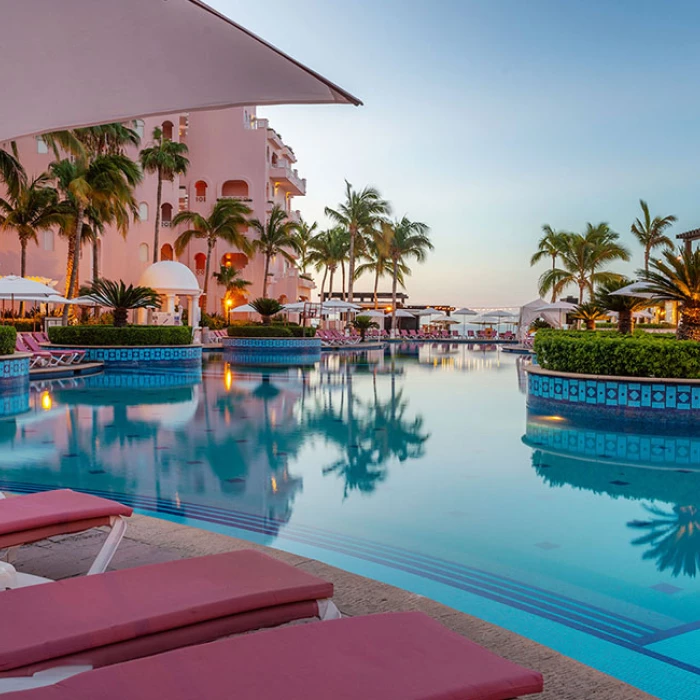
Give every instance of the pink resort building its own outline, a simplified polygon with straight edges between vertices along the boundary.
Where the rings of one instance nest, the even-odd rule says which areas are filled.
[[[195,240],[179,258],[174,253],[174,243],[180,231],[171,226],[171,221],[178,211],[189,209],[207,216],[218,198],[239,198],[246,201],[252,212],[251,217],[264,221],[275,204],[282,207],[293,220],[299,221],[299,212],[294,209],[293,198],[306,194],[306,181],[297,174],[295,153],[265,119],[258,118],[254,106],[206,112],[185,113],[134,121],[135,127],[141,137],[141,149],[149,143],[154,127],[161,126],[165,136],[188,144],[190,165],[187,175],[163,182],[158,260],[179,260],[190,267],[203,287],[206,255],[205,241]],[[145,269],[152,263],[157,183],[157,176],[146,174],[136,191],[139,213],[125,240],[114,230],[108,230],[99,242],[99,273],[103,277],[137,284]],[[27,276],[58,280],[57,289],[63,294],[68,243],[52,231],[40,233],[38,246],[29,245],[27,259]],[[268,295],[283,303],[309,299],[315,286],[311,280],[301,277],[298,269],[279,256],[271,262]],[[218,242],[211,264],[211,272],[217,272],[221,264],[241,269],[243,278],[252,282],[247,294],[250,299],[262,295],[264,259],[259,255],[250,258],[223,242]],[[45,171],[54,157],[41,138],[28,137],[18,141],[20,158],[30,178]],[[3,235],[0,245],[0,275],[19,274],[20,248],[16,236],[9,233]],[[224,303],[225,290],[212,279],[209,284],[207,307],[208,312],[225,312]],[[81,284],[92,279],[92,245],[83,246],[79,271]],[[131,149],[127,154],[137,161],[139,149]],[[256,233],[250,228],[246,234],[252,238]],[[234,303],[244,303],[244,297]]]

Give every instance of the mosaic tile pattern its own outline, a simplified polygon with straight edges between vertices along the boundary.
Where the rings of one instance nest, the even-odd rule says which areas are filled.
[[[29,374],[30,359],[26,357],[21,358],[7,357],[0,360],[0,387],[4,386],[6,381],[10,380],[10,383],[17,383],[12,381],[19,378],[26,378]]]
[[[180,367],[201,365],[202,357],[202,347],[194,346],[181,346],[157,347],[153,346],[133,347],[94,347],[86,348],[86,359],[90,361],[99,361],[104,362],[106,367],[125,367],[148,366],[156,364],[160,366],[169,365]]]
[[[224,349],[226,360],[238,365],[259,366],[309,366],[321,360],[321,339],[313,338],[224,338],[222,342]]]
[[[26,387],[20,387],[18,391],[8,391],[4,385],[0,389],[0,419],[16,416],[29,411],[30,407],[30,400],[29,381],[25,381]]]
[[[539,408],[568,406],[595,412],[606,411],[612,414],[621,414],[630,418],[638,417],[661,416],[675,420],[687,418],[700,419],[700,383],[687,384],[656,382],[640,382],[634,378],[610,380],[544,375],[530,372],[528,376],[528,406]]]

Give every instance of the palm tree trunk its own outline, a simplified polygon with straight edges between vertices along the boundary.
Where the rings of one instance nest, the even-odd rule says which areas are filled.
[[[262,293],[263,298],[267,298],[268,280],[270,260],[270,255],[266,253],[265,258],[264,274],[263,287],[263,295]]]
[[[93,263],[92,268],[92,277],[93,281],[97,281],[100,277],[99,270],[99,254],[98,239],[96,236],[92,246]]]
[[[379,273],[379,269],[377,268],[375,272],[374,291],[374,309],[377,310],[378,308],[378,291]]]
[[[330,270],[329,290],[328,295],[328,299],[332,298],[333,288],[333,284],[335,269],[333,266]]]
[[[684,306],[679,309],[679,322],[676,335],[679,340],[691,340],[700,341],[700,307],[692,307]]]
[[[162,189],[162,173],[159,167],[158,171],[157,192],[155,220],[154,242],[153,257],[153,264],[159,261],[159,239],[160,217],[161,211]]]
[[[645,249],[644,258],[644,264],[645,272],[647,273],[649,272],[649,268],[650,250],[647,246]]]
[[[584,303],[584,293],[586,285],[585,281],[579,284],[579,302],[580,304]]]
[[[552,271],[554,272],[556,268],[556,261],[557,255],[553,253],[552,258]],[[552,296],[551,303],[554,303],[556,300],[556,294],[555,287],[553,287],[552,292]]]
[[[320,300],[322,303],[325,299],[324,298],[324,293],[326,281],[328,273],[328,267],[326,267],[324,271],[320,293]]]
[[[210,265],[213,249],[215,245],[215,240],[209,239],[207,243],[207,254],[205,266],[205,275],[203,287],[203,294],[204,300],[202,308],[206,311],[207,306],[206,305],[208,300],[207,297],[209,283],[210,273]]]
[[[73,291],[78,281],[78,260],[80,252],[83,225],[83,219],[84,211],[83,207],[79,207],[77,212],[76,221],[76,228],[74,237],[73,253],[71,257],[69,246],[68,267],[70,271],[67,288],[68,298],[72,298]],[[67,324],[70,309],[69,305],[64,305],[62,317],[63,326]]]
[[[345,300],[346,298],[346,279],[345,262],[341,261],[342,283],[342,299]]]
[[[397,325],[396,310],[397,288],[398,274],[398,260],[394,259],[393,263],[392,278],[392,310],[391,333],[392,338],[396,336],[396,329]]]
[[[355,238],[357,234],[356,226],[350,225],[350,237],[348,255],[348,288],[347,301],[353,304],[354,296],[354,287],[355,265]]]
[[[20,276],[24,278],[26,275],[26,266],[27,244],[27,240],[23,238],[20,241],[21,247],[20,270]],[[21,318],[24,314],[25,304],[21,301],[19,312]]]

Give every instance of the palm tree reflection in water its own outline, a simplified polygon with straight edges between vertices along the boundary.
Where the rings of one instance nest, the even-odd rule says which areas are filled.
[[[632,541],[633,545],[643,546],[650,545],[643,555],[644,560],[656,560],[657,570],[661,572],[671,569],[673,577],[683,575],[695,577],[700,569],[700,508],[695,505],[675,505],[670,512],[651,505],[644,505],[645,510],[655,517],[649,520],[634,520],[628,523],[628,527],[646,532],[646,534]]]
[[[403,390],[396,387],[396,378],[402,368],[396,368],[392,359],[390,366],[390,396],[386,399],[380,399],[377,383],[381,367],[364,366],[346,362],[342,374],[342,393],[337,407],[333,390],[324,391],[305,415],[305,425],[310,431],[319,433],[328,441],[337,445],[342,453],[340,457],[323,469],[324,475],[335,474],[344,480],[343,497],[347,498],[352,490],[371,494],[387,477],[391,461],[395,459],[402,462],[423,457],[425,444],[430,436],[423,430],[423,419],[420,415],[413,418],[407,417],[408,401],[403,394]],[[364,372],[368,370],[373,373],[373,389],[371,399],[362,399],[355,394],[353,370]]]

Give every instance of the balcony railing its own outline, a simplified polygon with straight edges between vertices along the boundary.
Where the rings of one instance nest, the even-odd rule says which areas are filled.
[[[197,202],[206,202],[206,195],[196,195],[195,200]]]
[[[163,220],[162,219],[161,224],[163,228],[167,228],[171,226],[171,221],[169,220]]]

